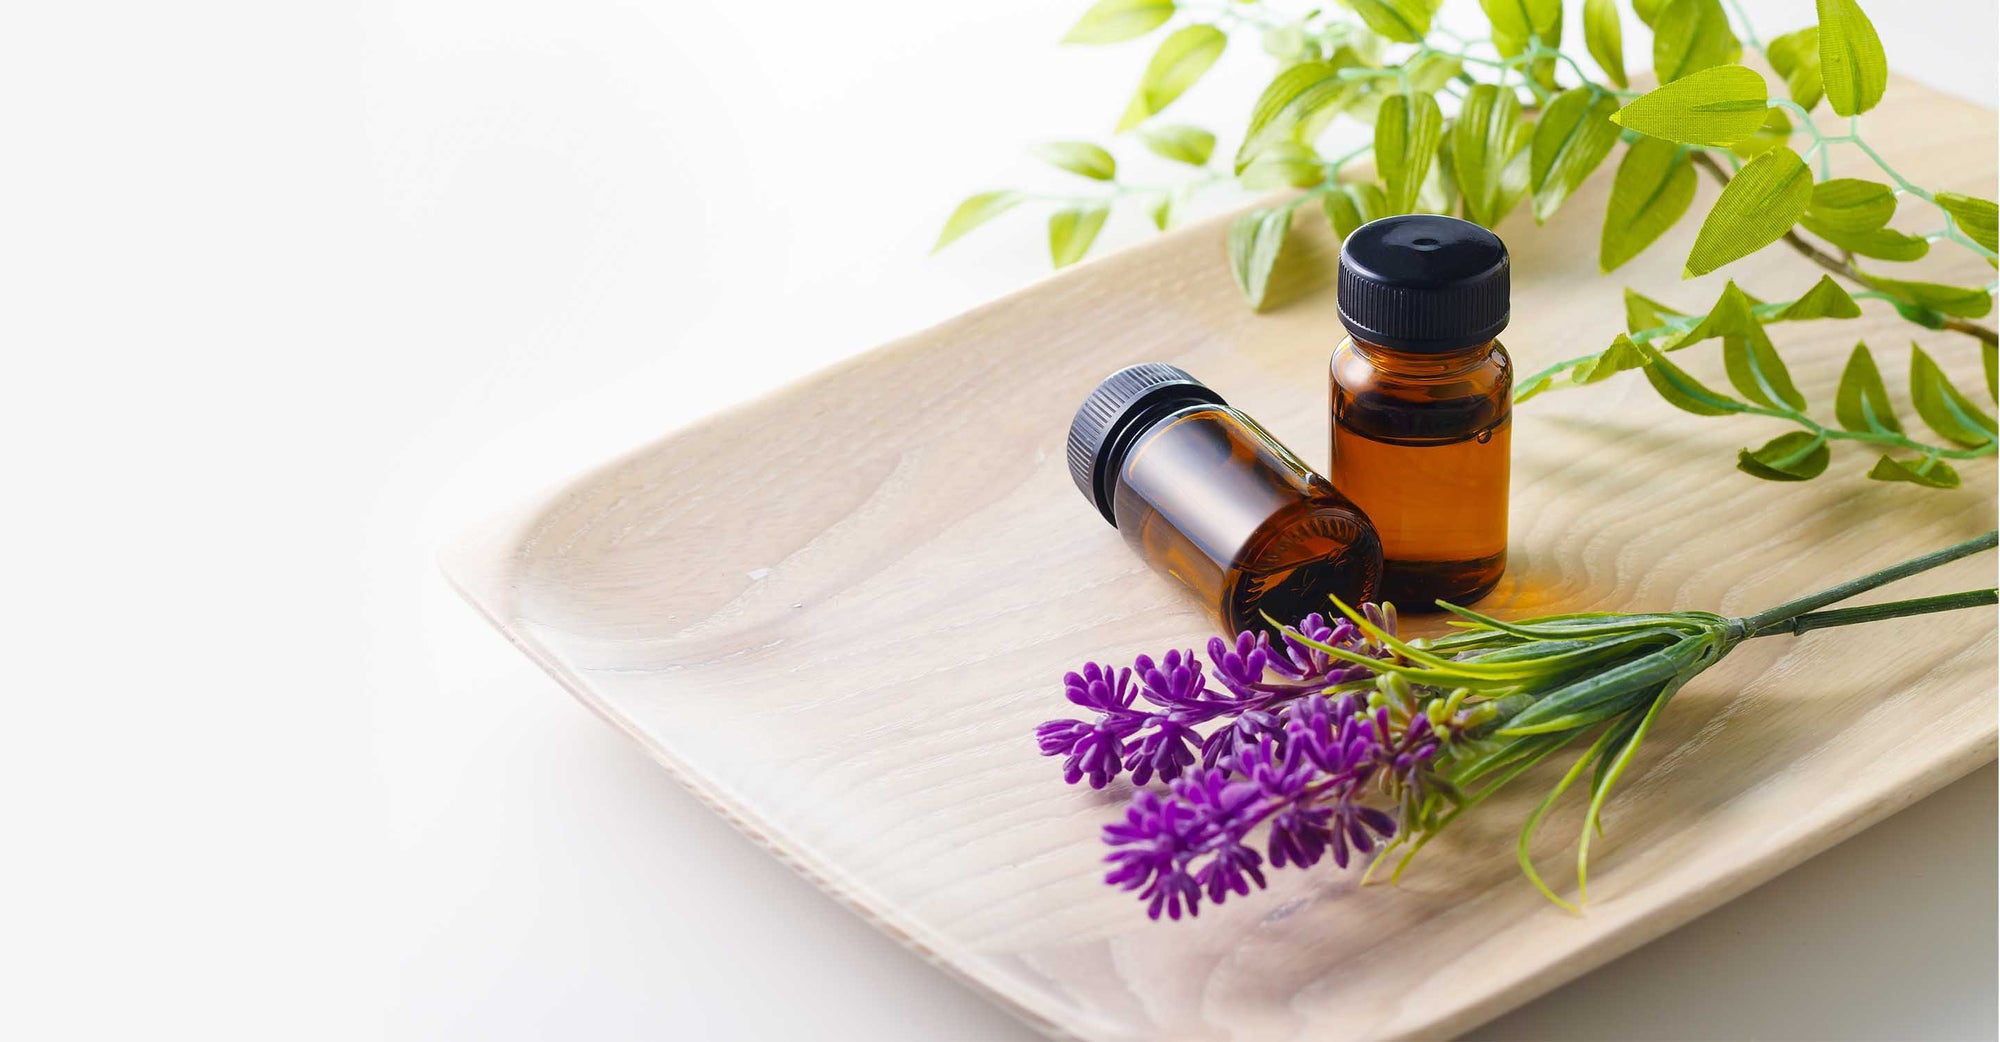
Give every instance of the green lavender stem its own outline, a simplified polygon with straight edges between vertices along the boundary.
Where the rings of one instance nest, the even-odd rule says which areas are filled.
[[[1771,623],[1748,633],[1748,639],[1776,635],[1797,635],[1815,629],[1843,626],[2000,603],[2000,588],[1983,589],[1869,605],[1812,612]]]
[[[1745,635],[1763,635],[1765,630],[1779,629],[1792,620],[1873,589],[1994,547],[2000,542],[2000,531],[1995,531],[1903,562],[1735,620]]]

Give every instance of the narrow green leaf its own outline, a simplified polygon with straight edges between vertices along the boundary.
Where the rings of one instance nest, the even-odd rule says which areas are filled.
[[[1918,460],[1896,460],[1884,454],[1866,476],[1874,480],[1907,482],[1938,489],[1954,489],[1960,487],[1960,477],[1950,465],[1932,456]]]
[[[2000,214],[1994,201],[1952,192],[1937,192],[1933,200],[1951,215],[1965,234],[1989,250],[2000,250]]]
[[[1620,128],[1609,119],[1618,106],[1610,95],[1580,87],[1569,90],[1550,101],[1533,129],[1529,182],[1534,195],[1533,213],[1538,222],[1547,219],[1607,156],[1620,137]]]
[[[1389,214],[1386,198],[1382,190],[1372,183],[1342,184],[1322,196],[1323,208],[1337,238],[1343,240],[1361,225]]]
[[[1724,338],[1724,361],[1729,380],[1739,393],[1750,400],[1767,407],[1803,411],[1806,406],[1805,400],[1794,384],[1788,370],[1761,326],[1752,318],[1747,333],[1730,334]]]
[[[1198,167],[1206,164],[1212,155],[1216,139],[1212,133],[1196,127],[1182,124],[1165,124],[1141,128],[1138,137],[1149,150],[1164,158]]]
[[[1163,110],[1204,75],[1224,51],[1228,37],[1211,25],[1196,24],[1183,27],[1165,38],[1150,60],[1131,103],[1117,127],[1118,132],[1124,132]]]
[[[1051,215],[1048,226],[1051,255],[1054,266],[1059,269],[1074,263],[1086,254],[1100,230],[1109,212],[1107,205],[1062,209]]]
[[[1021,193],[1013,191],[992,191],[975,194],[964,200],[946,221],[931,252],[935,253],[975,228],[1017,205],[1023,198]]]
[[[1335,108],[1356,89],[1338,76],[1344,64],[1338,60],[1299,63],[1281,70],[1265,88],[1253,108],[1249,124],[1235,160],[1235,170],[1240,173],[1264,149],[1278,142],[1291,140],[1302,119],[1321,109]]]
[[[1706,218],[1689,255],[1683,277],[1705,274],[1777,241],[1794,225],[1809,203],[1813,182],[1811,172],[1798,155],[1786,146],[1766,152],[1745,165],[1729,182]]]
[[[1910,378],[1912,402],[1927,426],[1949,440],[1969,448],[1993,442],[2000,431],[1993,419],[1959,392],[1949,381],[1931,358],[1913,342]]]
[[[1264,149],[1239,175],[1240,182],[1247,188],[1263,190],[1285,187],[1308,187],[1321,183],[1326,177],[1326,165],[1310,147],[1289,141],[1278,143]]]
[[[1707,388],[1685,372],[1666,360],[1658,351],[1642,345],[1640,349],[1646,356],[1645,372],[1650,383],[1665,400],[1678,408],[1697,415],[1712,416],[1742,412],[1746,408],[1744,404]]]
[[[1177,8],[1173,0],[1098,0],[1063,37],[1061,42],[1072,44],[1106,44],[1120,42],[1143,36],[1171,18]]]
[[[1781,435],[1756,450],[1743,449],[1739,452],[1738,469],[1761,479],[1777,481],[1803,481],[1816,477],[1825,471],[1831,459],[1824,435],[1814,435],[1805,431],[1795,431]]]
[[[1614,339],[1612,344],[1589,362],[1579,366],[1571,372],[1571,381],[1579,386],[1598,382],[1618,373],[1644,367],[1648,364],[1648,357],[1630,337],[1622,333]]]
[[[1651,137],[1693,145],[1729,146],[1756,133],[1763,126],[1768,102],[1764,77],[1742,65],[1721,65],[1701,70],[1664,85],[1631,102],[1612,117],[1616,123]]]
[[[1410,82],[1410,89],[1412,93],[1434,94],[1463,71],[1463,62],[1456,57],[1433,51],[1423,53],[1415,60],[1407,64],[1404,70]]]
[[[1231,272],[1245,298],[1253,308],[1260,307],[1267,291],[1270,277],[1283,246],[1289,228],[1292,212],[1290,207],[1248,210],[1233,221],[1227,234],[1227,251]]]
[[[1662,83],[1670,83],[1707,68],[1736,62],[1742,55],[1741,43],[1731,29],[1720,0],[1669,0],[1655,25],[1653,55],[1655,72]]]
[[[1453,169],[1469,219],[1490,228],[1498,224],[1526,192],[1526,170],[1514,170],[1517,160],[1523,159],[1534,130],[1522,118],[1517,93],[1488,83],[1469,88],[1450,131]]]
[[[1886,87],[1888,69],[1882,45],[1873,25],[1854,0],[1816,0],[1819,25],[1819,64],[1827,100],[1838,116],[1852,116],[1868,111],[1880,101]]]
[[[1601,232],[1599,258],[1600,270],[1608,272],[1631,260],[1656,240],[1686,213],[1695,193],[1696,175],[1684,149],[1666,140],[1648,137],[1637,140],[1628,149],[1615,175]]]
[[[1892,295],[1916,307],[1963,318],[1983,318],[1992,309],[1992,297],[1986,290],[1933,283],[1898,280],[1862,272],[1862,279],[1873,288]]]
[[[1031,152],[1038,158],[1056,167],[1086,177],[1102,181],[1112,181],[1116,175],[1116,163],[1114,157],[1100,146],[1083,141],[1055,141],[1032,146]]]
[[[1544,45],[1553,49],[1560,46],[1563,16],[1561,0],[1481,0],[1481,5],[1492,28],[1493,42],[1502,57],[1511,57],[1526,51],[1531,36],[1537,37]]]
[[[1827,275],[1822,275],[1819,281],[1806,293],[1778,312],[1768,317],[1766,322],[1805,320],[1830,317],[1843,319],[1859,317],[1861,313],[1859,306],[1847,290]]]
[[[1983,369],[1989,391],[1989,397],[2000,403],[2000,346],[1990,342],[1981,342]]]
[[[1943,329],[1949,320],[1946,316],[1930,308],[1895,299],[1891,304],[1904,319],[1928,329],[1937,330]]]
[[[1656,347],[1664,353],[1680,350],[1699,342],[1716,337],[1747,336],[1758,326],[1752,311],[1754,301],[1732,280],[1728,282],[1715,303],[1699,322]]]
[[[1766,54],[1774,69],[1786,82],[1788,94],[1794,102],[1810,112],[1824,94],[1819,57],[1819,29],[1815,26],[1777,37],[1766,45]]]
[[[1627,331],[1636,333],[1641,330],[1656,328],[1666,324],[1669,320],[1690,317],[1659,302],[1638,293],[1628,287],[1624,291],[1624,300]]]
[[[1773,148],[1788,142],[1793,130],[1793,125],[1784,110],[1773,108],[1768,110],[1764,122],[1757,132],[1731,146],[1730,150],[1742,159],[1747,160]]]
[[[1384,99],[1375,125],[1374,152],[1377,168],[1384,181],[1389,212],[1398,214],[1410,212],[1442,138],[1442,113],[1431,95],[1397,95]]]
[[[1835,413],[1841,427],[1850,431],[1880,433],[1900,433],[1902,428],[1872,355],[1864,343],[1857,343],[1845,367],[1837,391]]]
[[[1800,219],[1801,226],[1818,237],[1860,256],[1899,262],[1913,261],[1927,255],[1929,248],[1929,242],[1920,236],[1913,236],[1885,227],[1859,231],[1828,226],[1809,213]]]
[[[1585,0],[1584,9],[1585,40],[1588,52],[1614,85],[1622,89],[1628,86],[1623,57],[1622,25],[1615,0]]]
[[[1847,231],[1867,231],[1883,227],[1895,213],[1897,202],[1893,189],[1884,184],[1859,178],[1837,178],[1818,183],[1813,188],[1807,214],[1822,226]]]
[[[1401,43],[1421,43],[1429,32],[1432,19],[1437,9],[1437,0],[1348,0],[1349,4],[1370,28],[1380,35]]]
[[[1166,194],[1153,204],[1149,212],[1149,216],[1157,230],[1164,231],[1170,227],[1174,219],[1174,197]]]
[[[1661,13],[1667,5],[1667,0],[1632,0],[1635,13],[1642,23],[1651,28],[1657,28],[1657,23]]]

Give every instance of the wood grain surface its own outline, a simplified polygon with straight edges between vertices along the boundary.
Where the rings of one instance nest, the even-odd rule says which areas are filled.
[[[1531,775],[1435,842],[1400,886],[1357,887],[1353,871],[1277,871],[1269,891],[1178,924],[1148,922],[1138,902],[1101,884],[1099,830],[1129,791],[1068,788],[1030,738],[1036,722],[1065,713],[1059,676],[1087,659],[1116,662],[1206,640],[1204,618],[1138,560],[1069,483],[1061,446],[1072,410],[1098,378],[1134,361],[1168,361],[1195,372],[1318,466],[1326,462],[1325,362],[1340,334],[1330,284],[1336,245],[1313,211],[1302,211],[1264,315],[1245,310],[1222,262],[1225,221],[1208,222],[1082,266],[661,440],[478,532],[446,555],[447,574],[492,621],[583,701],[647,747],[681,782],[788,863],[877,924],[1049,1033],[1093,1039],[1370,1039],[1452,1036],[1701,914],[1995,756],[1995,615],[1986,611],[1749,643],[1678,696],[1605,816],[1586,915],[1552,907],[1517,874],[1514,831],[1550,777]],[[1963,464],[1964,489],[1939,493],[1864,480],[1874,454],[1840,444],[1828,475],[1810,483],[1770,485],[1734,471],[1734,454],[1783,430],[1762,419],[1689,417],[1661,403],[1636,373],[1540,398],[1517,413],[1511,571],[1483,608],[1507,616],[1562,610],[1699,608],[1740,613],[1995,527],[1994,464]],[[1514,321],[1504,338],[1521,372],[1601,347],[1622,326],[1621,285],[1697,311],[1732,277],[1764,300],[1802,293],[1819,271],[1778,248],[1685,284],[1677,277],[1696,219],[1612,278],[1594,264],[1608,168],[1542,228],[1519,214],[1501,229],[1515,256]],[[1870,138],[1921,185],[1994,195],[1995,116],[1900,81],[1868,121]],[[1840,367],[1857,338],[1871,342],[1905,417],[1910,330],[1882,304],[1858,320],[1786,324],[1773,331],[1802,389],[1828,419]],[[1884,593],[1906,597],[1993,583],[1990,556],[1967,560]],[[1969,338],[1923,331],[1919,339],[1966,388],[1980,387],[1978,353]],[[1984,285],[1992,270],[1954,249],[1916,267],[1936,279]],[[1572,805],[1541,831],[1550,875],[1559,880],[1581,810]],[[1698,377],[1723,380],[1712,344],[1678,356]],[[1717,191],[1704,179],[1697,214]]]

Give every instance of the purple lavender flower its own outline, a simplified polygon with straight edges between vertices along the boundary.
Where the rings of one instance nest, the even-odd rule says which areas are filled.
[[[1150,656],[1142,655],[1135,660],[1133,669],[1142,684],[1142,695],[1149,702],[1167,709],[1200,707],[1207,690],[1201,662],[1190,651],[1169,651],[1157,664]]]
[[[1130,708],[1135,695],[1130,669],[1116,670],[1090,662],[1081,671],[1065,675],[1065,693],[1071,702],[1087,709],[1100,710],[1095,722],[1066,719],[1046,721],[1037,728],[1036,736],[1042,756],[1066,756],[1063,768],[1065,781],[1072,785],[1087,777],[1092,788],[1102,789],[1120,772],[1125,756],[1125,742],[1146,723],[1149,715]]]
[[[1105,859],[1115,865],[1104,881],[1129,891],[1138,889],[1140,898],[1148,902],[1148,916],[1157,920],[1163,911],[1172,919],[1179,919],[1184,905],[1190,917],[1198,914],[1200,886],[1186,868],[1195,855],[1195,833],[1203,827],[1194,808],[1178,799],[1164,798],[1152,790],[1137,793],[1127,809],[1125,821],[1105,826],[1105,841],[1116,848]]]
[[[1156,773],[1162,781],[1172,781],[1197,760],[1193,744],[1200,736],[1187,725],[1171,715],[1153,718],[1153,730],[1144,735],[1125,757],[1124,767],[1131,772],[1133,785],[1146,785]]]

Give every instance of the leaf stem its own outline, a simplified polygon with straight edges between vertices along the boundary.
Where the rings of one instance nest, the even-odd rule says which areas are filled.
[[[1980,536],[1876,571],[1733,621],[1739,624],[1744,634],[1754,634],[1875,588],[1995,547],[2000,541],[2000,531],[1993,531]]]
[[[1812,612],[1771,623],[1747,633],[1747,639],[1784,634],[1797,635],[1811,630],[1857,624],[2000,603],[2000,589],[1989,588],[1869,605]]]

